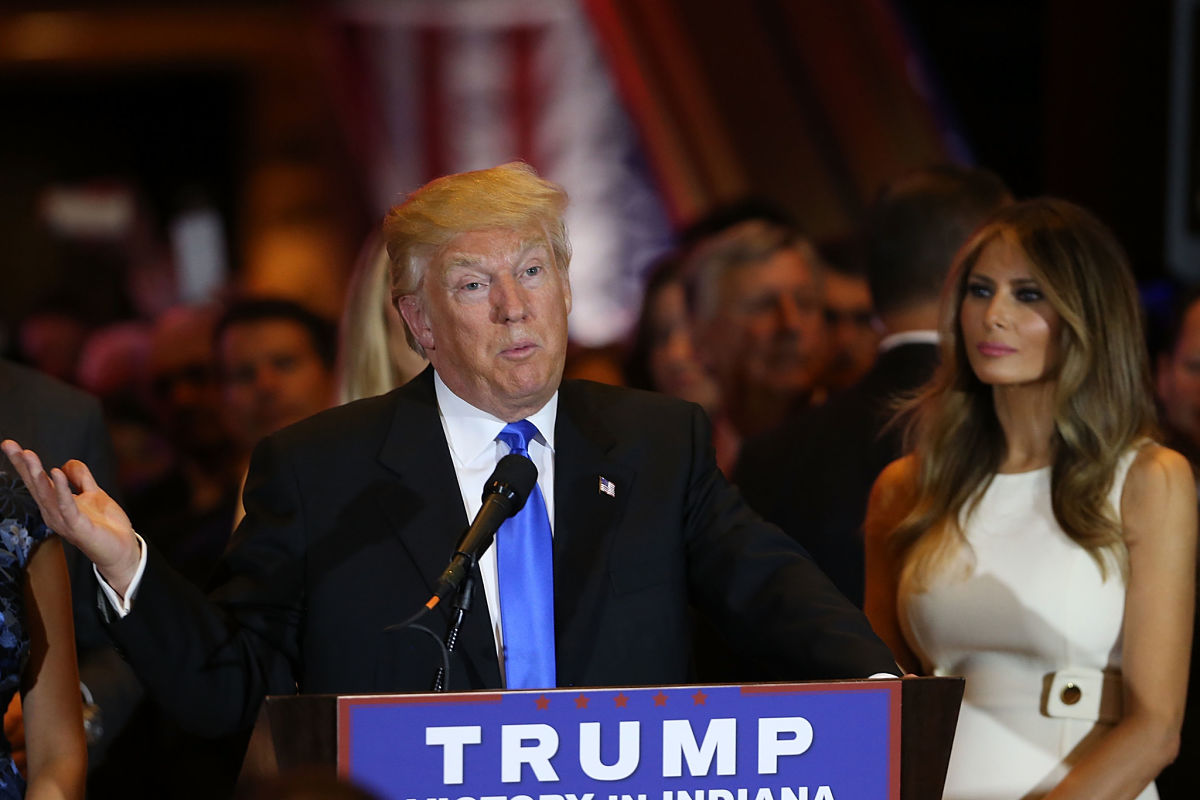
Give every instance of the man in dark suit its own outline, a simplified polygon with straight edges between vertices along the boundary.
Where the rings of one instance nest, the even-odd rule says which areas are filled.
[[[890,653],[795,543],[753,514],[719,473],[712,456],[706,419],[698,407],[654,395],[562,379],[571,295],[567,274],[570,253],[562,220],[566,193],[520,164],[435,180],[392,211],[385,225],[393,267],[393,291],[413,345],[429,358],[432,368],[399,390],[322,413],[267,438],[256,450],[245,492],[246,515],[224,564],[226,578],[208,600],[167,568],[151,548],[142,548],[119,508],[93,487],[84,466],[73,463],[47,477],[35,455],[7,441],[4,446],[48,515],[92,557],[114,611],[113,635],[156,698],[195,730],[220,735],[248,728],[265,693],[428,691],[436,664],[419,639],[388,628],[425,604],[479,501],[479,489],[501,455],[515,447],[503,439],[511,423],[534,425],[527,455],[537,464],[544,523],[553,524],[553,686],[676,683],[689,679],[689,599],[704,609],[733,640],[783,679],[862,677],[896,670]],[[503,528],[477,565],[484,596],[463,627],[451,689],[513,686],[510,642],[515,620],[504,616],[514,587],[501,558],[509,536]],[[449,620],[437,607],[434,628]],[[71,495],[67,475],[82,493]]]
[[[915,171],[885,188],[872,209],[867,226],[867,274],[875,307],[886,331],[877,361],[860,382],[817,407],[803,411],[779,428],[745,443],[733,477],[750,506],[802,544],[843,593],[861,607],[864,593],[863,519],[871,487],[883,468],[902,453],[902,431],[888,426],[897,400],[921,386],[932,374],[938,359],[937,328],[941,287],[957,249],[989,214],[1012,199],[1000,179],[985,170],[938,166]]]

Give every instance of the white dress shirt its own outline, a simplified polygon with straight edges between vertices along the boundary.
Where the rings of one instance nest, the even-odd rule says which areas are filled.
[[[880,341],[877,351],[881,354],[902,345],[918,343],[936,345],[940,343],[940,336],[937,330],[920,329],[899,332],[887,335]]]

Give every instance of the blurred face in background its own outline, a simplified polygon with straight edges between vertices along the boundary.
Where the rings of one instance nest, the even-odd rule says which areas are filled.
[[[1194,446],[1200,447],[1200,302],[1193,302],[1184,315],[1176,344],[1172,351],[1159,359],[1157,375],[1157,393],[1162,404],[1166,420],[1175,431],[1187,438]]]
[[[667,282],[647,300],[649,307],[650,350],[648,357],[649,370],[655,389],[666,394],[700,404],[711,413],[718,403],[718,393],[716,385],[699,360],[694,346],[691,319],[687,308],[684,289],[679,282]]]
[[[812,390],[824,368],[828,348],[819,268],[803,251],[785,248],[764,261],[740,265],[721,275],[718,309],[705,325],[703,337],[706,361],[710,364],[724,397],[754,394],[801,398]]]
[[[152,404],[165,433],[174,447],[188,455],[205,456],[227,449],[228,437],[221,418],[221,395],[212,343],[215,314],[211,309],[181,307],[168,310],[156,322],[152,336],[148,367]]]
[[[882,328],[875,316],[868,284],[865,277],[845,274],[831,269],[826,271],[824,278],[824,314],[829,335],[829,362],[823,382],[832,389],[846,388],[858,380],[873,364],[877,354]]]
[[[218,350],[223,386],[224,407],[230,428],[243,448],[252,448],[262,437],[329,407],[332,401],[334,383],[332,369],[323,362],[307,329],[299,323],[289,319],[264,319],[231,324],[221,335]]]

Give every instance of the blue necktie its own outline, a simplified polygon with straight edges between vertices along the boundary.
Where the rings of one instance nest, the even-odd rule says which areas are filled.
[[[524,506],[517,514],[503,523],[497,535],[498,578],[503,634],[506,685],[509,689],[552,688],[556,687],[553,589],[552,536],[545,500],[539,487],[535,485]],[[536,426],[526,419],[507,425],[496,438],[508,445],[512,453],[528,457],[528,444],[538,433]]]

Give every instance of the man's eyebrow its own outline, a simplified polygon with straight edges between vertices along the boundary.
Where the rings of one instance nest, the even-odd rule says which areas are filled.
[[[540,247],[549,252],[550,248],[548,242],[545,237],[539,236],[523,239],[518,242],[517,252],[519,256],[524,257],[531,251]]]
[[[549,252],[549,245],[546,239],[540,236],[519,240],[515,251],[519,259],[528,255],[530,251],[539,248],[544,248]],[[453,267],[459,266],[464,267],[472,267],[478,265],[482,260],[481,256],[465,253],[451,253],[447,256],[448,266]]]
[[[452,267],[458,266],[469,267],[478,265],[481,261],[480,257],[476,255],[466,254],[450,254],[448,265]]]

